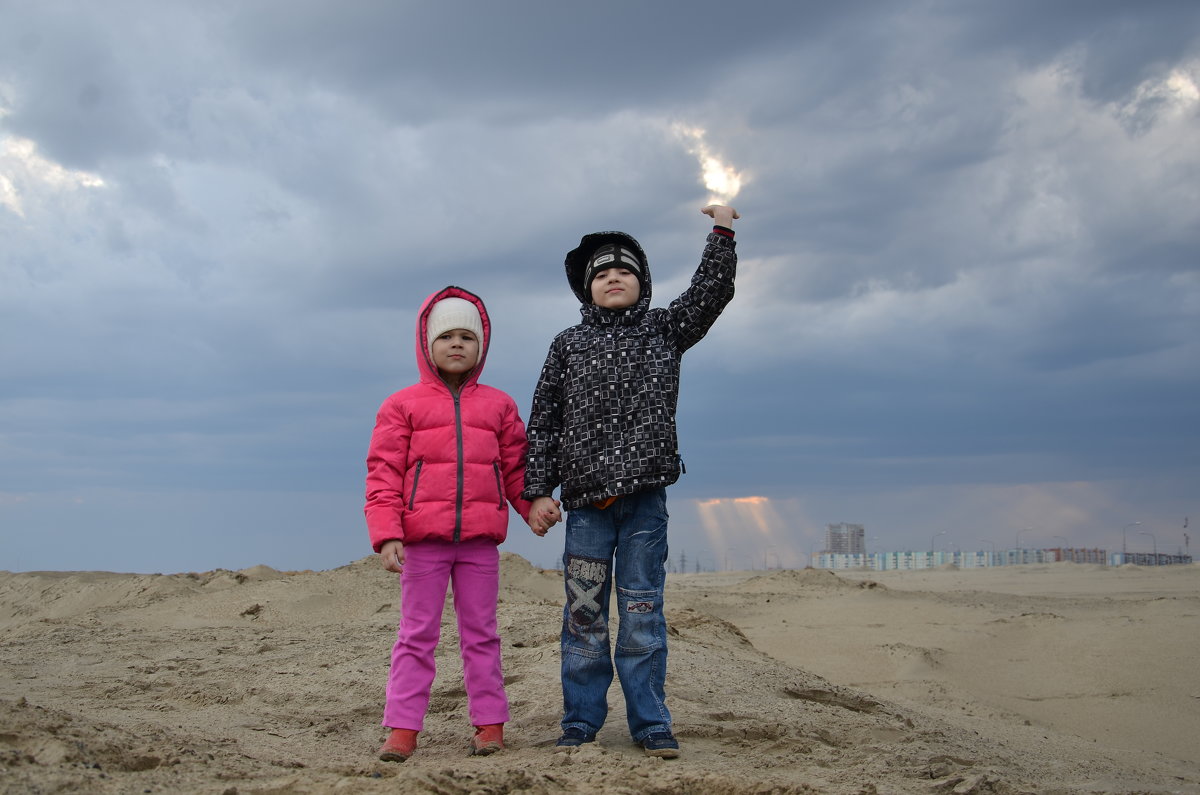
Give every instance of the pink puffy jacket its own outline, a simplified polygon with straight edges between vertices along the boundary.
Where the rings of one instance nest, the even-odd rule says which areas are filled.
[[[422,306],[416,324],[416,355],[421,381],[389,396],[379,410],[368,453],[365,514],[372,547],[378,553],[385,542],[396,538],[406,544],[430,540],[453,541],[487,538],[499,543],[506,539],[510,504],[527,520],[530,504],[521,498],[527,446],[525,428],[512,398],[502,391],[479,383],[491,337],[490,321],[481,298],[452,285],[428,297]],[[426,322],[433,304],[445,297],[459,297],[473,302],[478,307],[483,327],[479,363],[468,376],[456,397],[441,379],[426,345]]]

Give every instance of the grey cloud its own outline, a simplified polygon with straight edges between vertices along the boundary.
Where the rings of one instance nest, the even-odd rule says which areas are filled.
[[[683,9],[626,1],[597,6],[559,5],[525,1],[502,4],[423,4],[361,3],[336,7],[318,3],[266,3],[243,7],[228,28],[247,62],[292,74],[296,72],[377,97],[397,120],[468,115],[503,123],[517,123],[529,113],[543,113],[545,107],[576,116],[624,107],[647,107],[669,96],[674,104],[698,99],[746,49],[791,47],[843,21],[823,6],[753,5],[736,10],[716,2],[696,2]]]
[[[1136,477],[1181,483],[1195,470],[1197,262],[1195,107],[1134,95],[1137,85],[1196,62],[1195,11],[1182,4],[1035,4],[886,3],[758,5],[622,3],[591,7],[547,4],[4,3],[0,42],[0,141],[28,137],[51,163],[94,170],[105,187],[78,191],[12,170],[24,217],[0,204],[1,471],[13,499],[0,498],[1,517],[31,530],[76,520],[71,494],[88,498],[97,532],[117,540],[150,532],[128,505],[186,506],[176,529],[182,540],[220,524],[219,539],[242,535],[258,561],[288,525],[358,539],[362,456],[374,411],[387,393],[412,381],[412,321],[420,299],[451,282],[482,293],[498,326],[485,380],[511,392],[524,411],[551,335],[579,318],[562,276],[562,255],[588,230],[622,227],[641,238],[655,265],[659,306],[686,283],[706,230],[697,160],[668,130],[672,121],[703,127],[712,151],[744,172],[738,297],[709,337],[686,358],[681,418],[688,475],[678,486],[680,498],[763,493],[785,500],[818,493],[853,510],[890,502],[916,525],[931,515],[912,506],[928,493],[974,505],[958,486],[1084,480],[1133,511]],[[322,553],[356,555],[366,547],[347,541]]]
[[[1018,53],[1026,64],[1041,65],[1068,53],[1077,57],[1084,77],[1082,84],[1086,96],[1100,102],[1116,101],[1166,66],[1195,54],[1200,26],[1200,8],[1193,4],[1159,0],[1136,5],[1113,0],[1072,0],[1050,4],[1027,0],[971,8],[955,3],[942,3],[943,10],[961,23],[964,47]]]

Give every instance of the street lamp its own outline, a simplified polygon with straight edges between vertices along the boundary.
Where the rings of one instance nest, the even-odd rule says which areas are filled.
[[[931,537],[930,551],[929,564],[931,567],[934,565],[935,545],[936,538],[941,535],[945,535],[947,531],[943,530],[936,533]]]
[[[1122,564],[1127,563],[1127,545],[1126,536],[1127,530],[1131,527],[1140,526],[1142,522],[1134,522],[1127,525],[1123,528],[1122,535],[1123,542],[1122,545]]]
[[[982,539],[982,542],[990,545],[991,549],[988,560],[988,567],[992,566],[994,562],[995,552],[995,544],[993,541]]]
[[[1025,556],[1024,556],[1020,541],[1021,534],[1027,532],[1034,530],[1036,528],[1030,527],[1026,527],[1016,532],[1016,547],[1018,554],[1018,563],[1024,564],[1025,560]]]
[[[1016,532],[1016,549],[1021,550],[1022,548],[1020,542],[1020,537],[1022,533],[1028,532],[1033,530],[1033,527],[1026,527]]]
[[[1158,565],[1156,538],[1152,533],[1142,531],[1138,534],[1146,535],[1152,538],[1154,554],[1154,565]]]

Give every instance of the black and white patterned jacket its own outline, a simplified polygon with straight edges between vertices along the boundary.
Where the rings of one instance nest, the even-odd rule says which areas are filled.
[[[534,393],[527,429],[529,448],[523,496],[527,499],[550,495],[560,485],[562,507],[568,510],[597,501],[675,482],[682,471],[675,421],[682,354],[703,338],[734,295],[737,258],[732,230],[718,226],[708,235],[699,265],[688,288],[666,308],[650,309],[651,282],[649,265],[638,243],[623,233],[601,233],[585,236],[579,248],[568,254],[566,265],[569,284],[581,302],[582,322],[558,334],[552,342]],[[582,265],[597,246],[613,239],[634,245],[644,264],[641,295],[634,305],[619,311],[592,305],[588,286],[582,284]]]

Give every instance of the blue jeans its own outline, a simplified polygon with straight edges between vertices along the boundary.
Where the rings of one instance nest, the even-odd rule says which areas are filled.
[[[567,512],[564,563],[566,601],[561,638],[562,666],[561,674],[564,704],[563,729],[574,727],[590,733],[599,732],[608,714],[607,694],[615,669],[624,693],[629,731],[635,743],[653,732],[670,730],[671,718],[664,699],[667,658],[666,625],[663,610],[668,517],[665,488],[654,488],[620,498],[605,510],[587,506]],[[609,603],[615,576],[619,622],[614,656],[610,656],[609,628]]]

